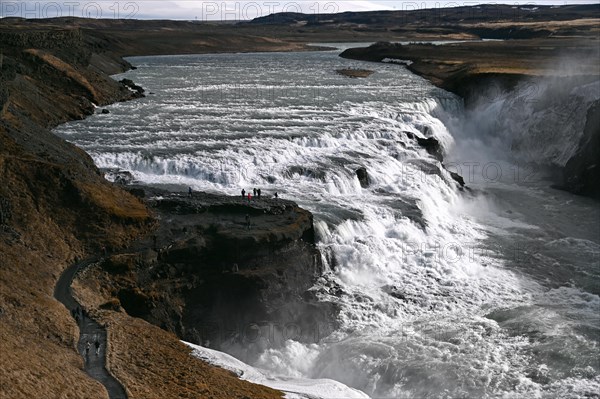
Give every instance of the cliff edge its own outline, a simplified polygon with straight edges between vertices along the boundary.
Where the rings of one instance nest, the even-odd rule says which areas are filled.
[[[118,83],[108,75],[124,71],[131,66],[120,57],[118,40],[77,27],[12,25],[4,20],[0,25],[0,154],[0,314],[0,396],[15,398],[44,397],[107,398],[103,386],[84,372],[83,357],[77,353],[78,327],[66,308],[53,298],[54,287],[60,275],[69,265],[103,250],[119,252],[166,230],[155,216],[162,206],[148,206],[144,201],[115,184],[109,183],[84,151],[52,134],[49,129],[66,121],[84,118],[94,112],[97,106],[135,99],[142,95],[141,90],[133,90],[131,82]],[[228,398],[251,397],[280,398],[280,392],[240,380],[231,373],[204,363],[190,355],[190,349],[179,341],[180,337],[117,309],[91,307],[108,288],[99,286],[97,292],[84,291],[85,307],[105,325],[109,338],[107,357],[107,369],[122,382],[130,398],[179,397],[211,397]],[[283,249],[313,255],[315,247],[300,248],[296,242],[312,222],[309,212],[296,211],[301,217],[281,236]],[[170,287],[171,267],[182,265],[172,257],[179,253],[171,247],[164,259],[168,278],[159,281],[166,287]],[[127,286],[117,293],[129,312],[136,314],[137,296],[128,296]],[[155,316],[150,312],[148,319],[153,322],[170,319],[166,312]],[[291,230],[303,232],[291,242],[286,241]],[[144,278],[152,274],[143,268],[139,271]],[[269,240],[252,245],[263,249]],[[167,308],[159,297],[154,304]],[[196,231],[198,240],[202,239],[204,231]],[[189,240],[185,234],[175,240]],[[174,301],[187,297],[173,295]],[[182,335],[183,330],[172,329],[167,328]]]
[[[68,396],[86,398],[105,398],[103,387],[83,373],[82,360],[75,349],[78,335],[77,327],[68,310],[53,298],[53,289],[60,273],[70,264],[102,246],[120,248],[150,228],[154,222],[146,206],[135,197],[115,187],[106,181],[85,152],[53,135],[48,129],[64,121],[83,117],[94,111],[93,103],[102,104],[132,98],[131,92],[91,66],[89,62],[93,53],[81,32],[58,29],[44,32],[21,31],[10,34],[0,33],[1,52],[0,101],[0,227],[0,304],[1,340],[0,385],[3,396],[16,398]],[[32,47],[39,41],[44,47]]]

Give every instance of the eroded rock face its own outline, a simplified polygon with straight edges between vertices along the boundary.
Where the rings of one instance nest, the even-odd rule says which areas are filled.
[[[457,173],[455,172],[449,172],[452,179],[456,181],[461,187],[463,187],[465,186],[465,182],[463,177]]]
[[[140,97],[144,97],[144,94],[145,90],[140,86],[136,84],[130,79],[123,79],[119,81],[121,82],[120,83],[127,87],[134,92],[136,96]]]
[[[94,111],[93,103],[101,105],[117,100],[131,98],[130,92],[101,71],[91,67],[90,53],[102,50],[88,45],[83,32],[71,30],[13,28],[3,19],[0,30],[0,278],[2,285],[0,300],[2,331],[2,358],[0,374],[12,377],[2,381],[2,391],[8,397],[58,397],[62,396],[94,398],[107,397],[94,381],[81,373],[81,357],[76,351],[77,329],[69,312],[60,302],[51,300],[57,278],[66,267],[103,246],[110,248],[121,248],[151,228],[153,222],[147,209],[140,201],[106,181],[85,152],[54,135],[47,129],[67,120],[80,119]],[[31,375],[36,375],[36,384],[28,384]]]
[[[567,162],[564,171],[564,188],[576,194],[587,195],[600,200],[600,100],[596,100],[588,110],[583,136],[579,144],[577,153]]]
[[[183,339],[216,347],[235,344],[252,344],[250,334],[255,337],[257,328],[268,328],[278,332],[271,345],[281,344],[293,332],[295,339],[310,340],[315,327],[335,320],[336,309],[332,305],[320,303],[308,290],[323,272],[321,255],[315,246],[312,215],[290,201],[270,199],[253,200],[202,193],[186,194],[163,194],[157,199],[148,199],[162,220],[159,230],[143,244],[138,252],[114,256],[102,263],[104,286],[112,286],[111,293],[129,314],[140,317],[177,334]],[[251,224],[248,228],[246,214]]]
[[[443,162],[443,150],[438,140],[434,138],[418,138],[417,136],[417,141],[420,146],[424,148],[427,152],[438,160]]]

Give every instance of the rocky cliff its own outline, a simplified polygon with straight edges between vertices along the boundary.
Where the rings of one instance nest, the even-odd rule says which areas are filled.
[[[317,302],[309,290],[322,272],[321,255],[315,247],[312,215],[292,202],[278,199],[255,199],[250,202],[240,197],[227,197],[204,193],[194,193],[193,197],[181,194],[158,193],[154,189],[148,200],[161,219],[160,226],[147,241],[138,243],[137,249],[107,258],[90,271],[81,281],[83,292],[97,290],[97,284],[104,295],[95,300],[94,307],[124,309],[128,314],[143,318],[190,341],[221,348],[237,345],[251,346],[258,330],[267,327],[276,336],[268,343],[273,346],[283,343],[287,328],[293,328],[294,339],[303,340],[315,339],[310,334],[316,326],[326,324],[335,319],[335,309],[331,306]]]
[[[121,381],[131,398],[149,398],[170,396],[235,398],[248,397],[280,398],[279,392],[241,381],[226,371],[210,367],[189,355],[190,350],[179,342],[179,337],[198,337],[199,326],[225,312],[242,320],[252,309],[252,319],[282,314],[295,318],[303,309],[293,307],[320,269],[320,256],[312,244],[312,215],[287,202],[240,210],[241,204],[218,203],[222,198],[196,204],[176,197],[147,206],[145,202],[117,185],[107,182],[86,153],[52,134],[49,129],[65,121],[83,118],[96,111],[94,106],[135,99],[143,94],[130,82],[116,82],[108,74],[126,70],[130,65],[119,57],[119,39],[78,27],[44,26],[38,28],[2,21],[0,28],[0,236],[0,396],[15,398],[43,397],[106,398],[104,387],[83,372],[83,360],[76,350],[78,329],[68,310],[53,298],[53,289],[60,274],[70,264],[104,250],[121,253],[136,241],[138,252],[116,256],[101,265],[105,278],[93,283],[93,289],[80,287],[80,298],[87,310],[106,326],[109,337],[107,369]],[[234,223],[229,229],[219,229],[217,220],[240,217],[239,212],[249,212],[256,228],[248,231]],[[140,316],[180,335],[171,334],[131,315]],[[201,214],[201,221],[190,222],[190,214]],[[235,273],[223,273],[224,269],[232,269],[236,262]],[[156,215],[171,215],[158,220]]]
[[[69,264],[102,246],[118,248],[149,229],[153,223],[146,206],[133,196],[106,182],[86,153],[55,136],[47,129],[67,120],[83,117],[93,111],[92,103],[103,104],[113,101],[131,99],[130,91],[90,67],[89,60],[92,53],[78,32],[49,33],[20,31],[10,35],[1,34],[0,119],[0,214],[0,335],[2,359],[0,363],[0,388],[2,396],[14,398],[37,397],[61,397],[102,398],[106,395],[101,385],[88,377],[82,370],[82,361],[75,349],[77,329],[67,309],[52,298],[54,286],[59,274]],[[63,43],[55,52],[50,46],[58,37]],[[49,47],[34,46],[37,40]]]
[[[599,158],[600,154],[600,100],[598,100],[588,109],[586,119],[583,136],[579,144],[577,153],[568,161],[564,169],[564,188],[575,193],[590,196],[594,198],[600,199],[600,162]]]

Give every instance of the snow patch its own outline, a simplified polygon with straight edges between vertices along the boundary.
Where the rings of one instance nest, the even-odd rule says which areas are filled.
[[[389,63],[400,64],[409,66],[414,63],[410,60],[395,59],[393,58],[384,58],[381,62],[385,63]]]
[[[248,365],[228,354],[182,341],[185,344],[193,349],[192,355],[210,364],[221,367],[234,373],[241,379],[254,383],[264,385],[281,391],[285,393],[285,397],[289,399],[315,399],[346,398],[350,399],[359,398],[368,398],[370,397],[358,390],[350,388],[343,384],[333,380],[327,379],[317,379],[293,378],[271,374],[268,371],[259,369]]]

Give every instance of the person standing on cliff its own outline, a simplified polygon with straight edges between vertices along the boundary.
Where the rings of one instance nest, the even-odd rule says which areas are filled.
[[[252,198],[252,197],[251,193],[248,193],[247,196],[249,204],[250,202]]]
[[[278,194],[276,191],[274,194],[275,199],[278,199]]]
[[[256,197],[257,195],[257,189],[255,188],[253,188],[253,196]]]
[[[188,193],[189,197],[192,197],[193,192],[191,187],[188,187]]]
[[[242,189],[241,193],[242,195],[242,199],[245,199],[246,195],[246,193],[245,189]]]
[[[261,197],[261,190],[260,187],[257,191],[257,194],[259,200]]]

